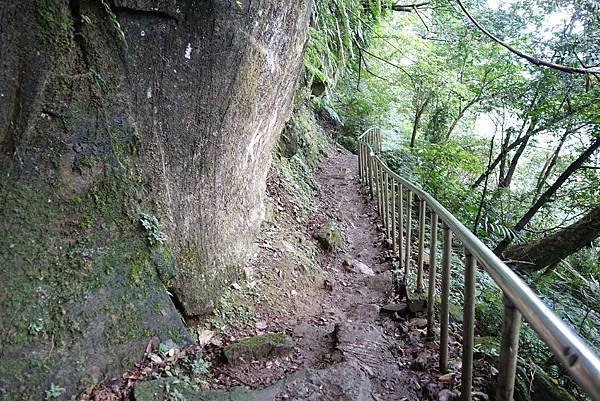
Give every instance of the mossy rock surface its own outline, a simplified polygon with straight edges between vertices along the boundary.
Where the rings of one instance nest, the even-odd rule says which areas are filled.
[[[244,2],[245,13],[233,13],[219,2],[170,2],[20,0],[3,2],[0,17],[0,89],[0,266],[0,400],[42,400],[48,388],[64,388],[60,401],[80,393],[84,387],[114,376],[139,361],[149,340],[186,344],[193,342],[178,311],[190,317],[208,314],[228,286],[242,274],[260,226],[271,151],[289,111],[306,39],[310,8],[307,2]],[[153,234],[140,223],[142,213],[154,216],[160,225]],[[278,69],[269,67],[271,54],[257,49],[277,49]],[[258,35],[230,35],[239,31]],[[149,67],[158,74],[145,74]]]
[[[327,251],[333,251],[333,252],[342,250],[346,246],[346,241],[345,236],[341,229],[332,221],[327,221],[319,230],[316,235],[316,237],[322,247]]]
[[[173,399],[184,399],[188,401],[272,401],[281,387],[283,383],[279,382],[270,387],[260,390],[253,390],[241,387],[236,387],[225,390],[196,390],[175,378],[160,378],[160,379],[144,382],[139,382],[134,389],[134,397],[135,401],[160,401]],[[181,397],[175,398],[175,394]]]
[[[285,354],[291,351],[296,344],[292,338],[282,333],[269,333],[252,337],[245,337],[229,345],[224,348],[224,353],[229,363],[249,362],[255,360],[278,356]]]
[[[134,401],[163,401],[168,400],[205,401],[270,401],[278,399],[303,400],[319,400],[323,399],[334,400],[372,401],[372,387],[368,376],[357,363],[342,362],[321,370],[311,369],[303,369],[291,374],[263,389],[253,390],[239,387],[235,387],[225,390],[197,390],[176,378],[162,378],[151,381],[137,383],[134,390]]]

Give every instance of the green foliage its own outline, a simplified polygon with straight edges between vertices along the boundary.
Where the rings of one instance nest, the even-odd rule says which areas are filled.
[[[477,234],[492,247],[506,237],[514,242],[531,241],[567,225],[583,213],[597,207],[600,196],[600,178],[597,153],[586,162],[587,167],[577,170],[522,231],[512,228],[536,200],[600,132],[599,84],[593,79],[542,69],[522,61],[499,46],[483,38],[480,32],[464,22],[464,16],[453,8],[442,6],[436,2],[435,7],[416,13],[383,14],[376,27],[361,26],[371,34],[369,43],[339,84],[328,104],[338,113],[343,124],[343,134],[337,141],[353,150],[355,137],[369,127],[377,125],[385,129],[383,155],[388,166],[406,178],[417,183],[436,198],[468,227],[472,227],[476,216],[481,213]],[[554,55],[554,61],[570,65],[592,64],[600,42],[590,43],[589,39],[600,31],[597,18],[592,17],[595,6],[585,0],[575,3],[568,1],[503,3],[492,9],[484,2],[470,3],[469,7],[485,26],[515,46],[538,55]],[[595,347],[599,347],[600,298],[599,275],[600,250],[597,242],[536,277],[525,277],[558,314]],[[480,334],[497,335],[503,314],[502,294],[490,279],[478,276],[477,328]],[[550,355],[550,351],[526,323],[521,334],[521,351],[560,382],[573,388]],[[487,169],[491,139],[494,138],[491,160],[495,159],[501,149],[527,133],[529,129],[537,129],[526,144],[521,157],[515,159],[516,146],[488,176],[485,192],[483,183],[472,185]],[[574,127],[546,177],[542,175],[560,138]],[[512,182],[502,188],[499,179],[514,161],[515,168]],[[546,28],[559,11],[566,17],[563,27]],[[416,144],[411,150],[408,145],[414,131]],[[460,302],[461,294],[454,294],[452,298]],[[452,284],[460,288],[461,278]]]
[[[208,371],[210,367],[210,363],[201,358],[202,357],[197,356],[191,366],[191,369],[193,376],[200,376],[204,375],[209,372]]]
[[[157,218],[153,215],[145,213],[140,213],[140,221],[142,225],[146,232],[146,237],[150,246],[163,245],[167,239],[166,235],[160,228],[160,224]]]
[[[473,149],[477,147],[473,144],[451,142],[447,144],[440,143],[420,144],[411,152],[407,152],[399,150],[385,152],[384,157],[388,166],[405,177],[416,182],[437,199],[465,223],[473,221],[477,212],[479,198],[478,193],[471,190],[467,185],[474,177],[482,171],[482,160]]]
[[[45,391],[45,399],[46,401],[53,400],[58,398],[65,392],[65,388],[63,388],[53,383],[52,383],[49,388],[49,389]]]
[[[126,44],[126,40],[125,35],[120,24],[116,15],[107,1],[108,0],[101,0],[101,2],[116,32],[118,37],[122,42]]]
[[[310,40],[305,53],[304,64],[307,75],[333,88],[351,65],[357,62],[359,53],[361,47],[367,47],[371,35],[371,31],[384,14],[384,4],[390,4],[391,0],[370,0],[366,3],[360,0],[339,0],[332,2],[328,0],[316,0],[314,5],[315,9],[315,24],[310,29]]]

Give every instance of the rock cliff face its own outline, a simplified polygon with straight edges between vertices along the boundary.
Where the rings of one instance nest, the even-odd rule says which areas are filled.
[[[302,58],[311,6],[308,1],[274,2],[243,0],[100,0],[37,0],[0,3],[0,248],[0,397],[36,397],[53,383],[66,388],[66,395],[140,358],[148,339],[190,341],[177,309],[187,316],[200,316],[211,310],[222,288],[239,274],[263,216],[264,185],[272,148],[288,116]]]

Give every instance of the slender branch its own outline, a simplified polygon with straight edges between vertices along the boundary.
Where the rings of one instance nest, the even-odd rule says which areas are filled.
[[[359,49],[365,53],[373,57],[390,65],[398,69],[408,76],[413,82],[415,81],[412,75],[405,70],[405,69],[400,66],[372,53],[369,51],[359,46]]]
[[[359,91],[360,91],[361,76],[362,70],[362,61],[363,59],[362,52],[359,47],[359,63],[358,78],[356,90]]]
[[[382,80],[386,82],[391,83],[389,80],[374,73],[370,70],[368,64],[367,65],[367,60],[363,57],[362,56],[362,60],[364,67],[365,71],[374,77]]]
[[[488,188],[488,184],[489,174],[485,180],[484,186],[480,202],[476,218],[474,224],[473,229],[473,233],[477,234],[478,227],[481,217],[483,209]],[[490,148],[488,156],[488,169],[489,169],[492,159],[494,144],[494,138],[492,137],[490,144]]]
[[[414,7],[414,10],[418,17],[421,21],[425,27],[428,33],[430,31],[428,26],[419,12],[417,7]]]
[[[390,7],[389,8],[394,11],[405,12],[411,12],[414,10],[430,5],[430,4],[429,0],[425,2],[410,4],[395,4]]]
[[[600,74],[600,70],[598,69],[573,67],[546,61],[540,59],[511,46],[500,39],[486,29],[470,14],[463,4],[461,0],[456,0],[458,4],[464,13],[473,24],[488,37],[511,52],[538,66],[542,66],[554,69],[571,74],[577,73],[578,74]]]

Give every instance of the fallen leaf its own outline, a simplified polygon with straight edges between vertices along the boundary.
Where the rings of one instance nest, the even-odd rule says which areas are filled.
[[[209,330],[202,330],[198,335],[198,341],[200,346],[204,346],[210,343],[211,339],[216,335],[215,331]]]
[[[455,375],[455,373],[453,372],[449,373],[448,373],[439,377],[438,380],[442,382],[448,382],[452,381]]]
[[[153,345],[153,341],[154,340],[150,339],[146,346],[145,351],[146,354],[148,354],[152,351]]]

